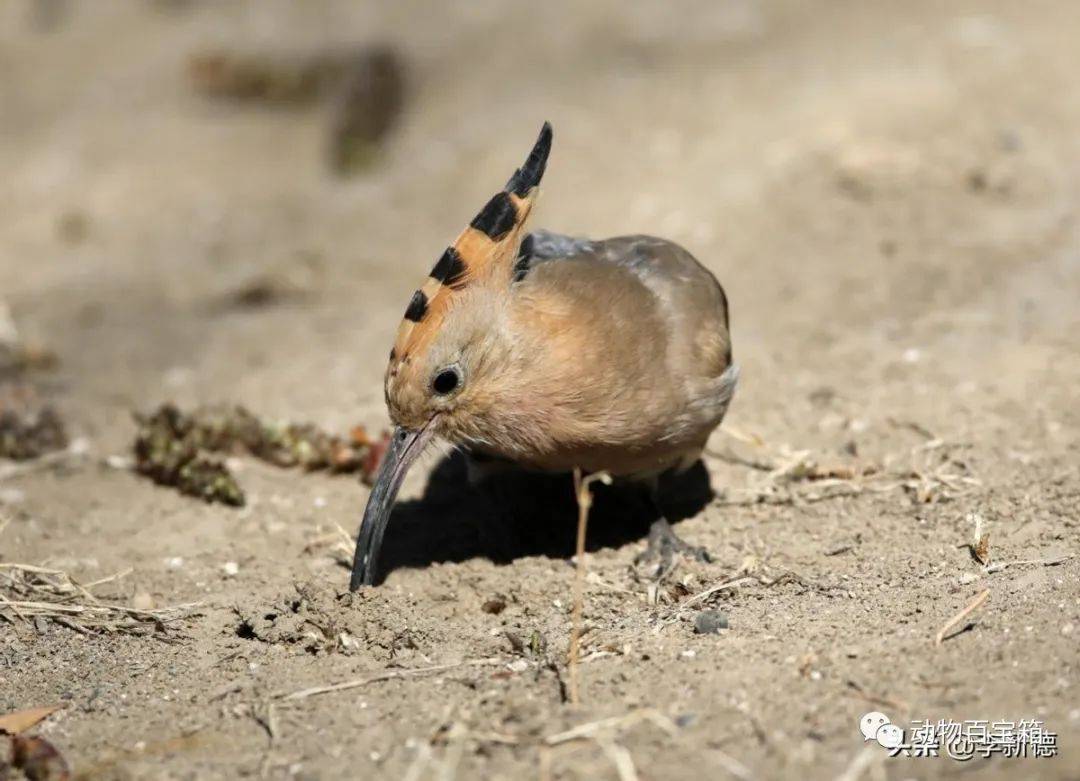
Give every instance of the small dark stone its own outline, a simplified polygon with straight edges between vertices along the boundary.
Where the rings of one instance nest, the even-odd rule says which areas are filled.
[[[728,628],[728,620],[726,614],[718,610],[709,609],[702,611],[695,616],[694,627],[695,632],[699,634],[718,634],[720,630]]]
[[[496,597],[485,601],[482,605],[483,612],[494,615],[500,614],[507,606],[507,602],[502,597]]]

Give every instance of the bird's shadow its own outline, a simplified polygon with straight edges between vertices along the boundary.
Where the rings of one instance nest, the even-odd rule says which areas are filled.
[[[574,554],[578,512],[571,475],[553,475],[514,471],[501,473],[474,487],[467,482],[465,457],[457,451],[443,458],[432,471],[422,497],[396,503],[379,556],[378,581],[398,567],[424,567],[437,562],[457,562],[480,556],[503,565],[521,557],[540,555],[566,559]],[[593,483],[594,500],[589,516],[587,546],[589,550],[618,547],[646,538],[657,513],[641,485],[621,483],[610,486]],[[700,461],[684,473],[663,475],[660,486],[660,503],[672,524],[697,514],[713,497],[708,474]]]

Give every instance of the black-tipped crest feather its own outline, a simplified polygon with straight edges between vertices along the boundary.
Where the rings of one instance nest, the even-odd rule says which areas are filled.
[[[466,267],[455,247],[448,247],[432,270],[430,276],[442,283],[454,289],[462,286],[466,271]]]
[[[404,316],[406,320],[416,323],[420,322],[427,313],[428,303],[427,297],[421,290],[416,290],[410,302]]]
[[[525,197],[531,189],[539,185],[544,173],[551,147],[553,135],[552,128],[549,122],[544,122],[536,143],[522,167],[516,170],[507,183],[504,191],[511,192],[520,197]]]
[[[518,219],[517,209],[506,191],[502,191],[492,197],[478,215],[470,222],[471,227],[482,232],[494,241],[500,240],[515,227]]]

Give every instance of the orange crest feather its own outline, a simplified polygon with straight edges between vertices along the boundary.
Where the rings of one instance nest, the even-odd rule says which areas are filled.
[[[524,165],[514,172],[504,189],[491,198],[485,206],[440,258],[422,287],[414,293],[398,331],[391,357],[391,367],[427,343],[438,330],[456,293],[467,286],[491,279],[499,270],[505,270],[508,283],[525,225],[539,192],[539,184],[544,172],[552,141],[551,125],[545,122],[538,138]]]

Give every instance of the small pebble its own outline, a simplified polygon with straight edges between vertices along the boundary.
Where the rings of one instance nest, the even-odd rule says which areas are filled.
[[[149,593],[143,592],[137,592],[132,598],[132,607],[139,610],[153,610],[156,606],[154,599]]]
[[[105,463],[109,468],[122,471],[127,471],[133,469],[134,465],[134,459],[125,455],[114,454],[106,457]]]
[[[1060,631],[1063,636],[1068,636],[1072,634],[1075,628],[1073,623],[1069,622],[1062,625]]]
[[[182,568],[184,565],[184,558],[177,556],[175,557],[169,557],[163,560],[166,568],[174,570]]]
[[[510,662],[507,666],[512,671],[518,673],[523,672],[529,668],[528,662],[522,659],[518,659]]]
[[[695,632],[699,634],[718,634],[720,630],[728,628],[728,620],[726,615],[721,610],[703,610],[695,616],[694,627]]]
[[[505,600],[499,597],[495,597],[486,601],[482,604],[482,608],[483,612],[494,615],[498,615],[506,608],[507,604]]]
[[[222,570],[226,578],[227,577],[235,577],[239,572],[239,566],[237,562],[231,561],[227,561],[222,566]]]

